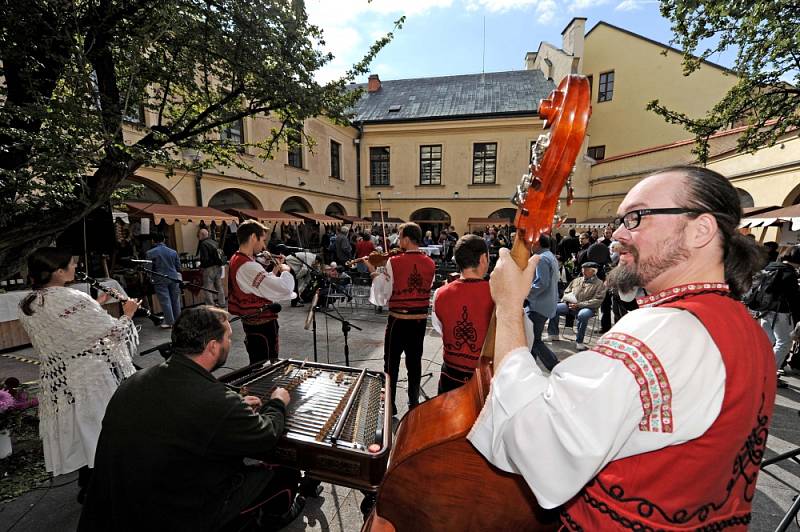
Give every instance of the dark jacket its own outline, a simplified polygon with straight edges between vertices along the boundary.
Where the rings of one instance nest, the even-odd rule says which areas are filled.
[[[779,304],[777,312],[782,313],[792,313],[794,323],[800,320],[800,288],[798,288],[798,274],[794,267],[789,264],[781,262],[769,262],[763,271],[781,270],[781,278],[777,281],[778,285]]]
[[[581,265],[586,262],[596,262],[599,266],[597,275],[600,280],[605,280],[605,267],[611,263],[610,251],[608,247],[598,241],[590,245],[587,249],[580,252],[576,261],[576,275],[580,275]]]
[[[205,238],[199,242],[197,255],[199,256],[201,268],[207,268],[213,266],[218,266],[222,265],[218,252],[218,245],[212,238]]]
[[[78,531],[177,530],[205,531],[219,529],[221,515],[231,513],[225,502],[237,498],[243,484],[249,486],[256,482],[266,487],[271,477],[270,472],[244,467],[243,457],[262,456],[275,446],[283,430],[285,409],[281,400],[270,400],[259,414],[252,412],[235,392],[229,390],[206,370],[184,356],[174,355],[164,363],[138,372],[121,384],[107,407],[96,455],[94,473],[79,524]],[[260,477],[253,480],[254,471]]]
[[[558,257],[563,261],[569,260],[572,254],[577,254],[580,249],[580,244],[577,238],[571,236],[567,236],[559,243],[557,249],[558,253]]]

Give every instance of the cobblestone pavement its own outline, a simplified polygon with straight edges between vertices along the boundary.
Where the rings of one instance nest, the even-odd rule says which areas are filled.
[[[75,530],[81,509],[75,499],[77,493],[76,474],[55,478],[52,487],[33,491],[0,507],[0,530],[44,532]],[[363,520],[359,508],[362,496],[357,490],[324,484],[324,490],[320,498],[308,498],[304,514],[284,530],[292,531],[358,531]],[[800,488],[800,466],[789,459],[769,467],[759,478],[750,530],[761,531],[774,530]],[[383,340],[386,316],[377,314],[371,307],[343,304],[339,307],[342,315],[363,330],[349,332],[350,366],[382,370]],[[779,391],[769,438],[767,458],[797,448],[800,444],[800,377],[786,376],[790,387]],[[312,331],[303,329],[309,307],[293,308],[286,304],[280,318],[281,352],[283,357],[314,360]],[[340,323],[323,315],[317,315],[318,361],[344,365],[344,341]],[[430,328],[425,338],[423,361],[423,393],[427,398],[435,395],[441,361],[441,338]],[[16,375],[24,382],[38,378],[38,367],[34,364],[36,357],[29,347],[0,354],[0,376]],[[218,374],[245,366],[248,362],[240,323],[235,323],[233,344],[228,363],[229,369],[219,369]],[[141,320],[141,351],[168,341],[170,332],[156,329],[146,320]],[[562,341],[550,344],[561,360],[574,353],[574,333],[567,328]],[[404,393],[405,368],[401,367],[397,401],[401,416],[405,414]],[[138,366],[147,367],[160,363],[162,359],[156,352],[136,359]],[[599,333],[594,333],[593,340],[599,337]]]

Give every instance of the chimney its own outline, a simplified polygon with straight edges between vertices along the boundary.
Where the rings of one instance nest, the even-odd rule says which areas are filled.
[[[562,49],[568,54],[580,59],[583,55],[584,51],[584,44],[585,26],[586,18],[578,17],[574,17],[568,24],[562,32]]]
[[[368,92],[372,93],[380,90],[381,86],[381,82],[377,74],[371,74],[368,79]]]
[[[525,56],[525,60],[524,61],[526,70],[532,70],[536,68],[535,64],[537,53],[535,52],[527,52]]]

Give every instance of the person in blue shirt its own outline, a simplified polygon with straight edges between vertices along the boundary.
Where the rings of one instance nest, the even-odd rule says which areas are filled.
[[[559,270],[558,262],[555,256],[551,251],[552,240],[549,235],[543,234],[539,239],[533,243],[532,251],[541,257],[536,269],[536,274],[527,298],[528,307],[527,314],[533,324],[534,340],[531,349],[531,353],[534,358],[538,357],[547,369],[551,371],[559,361],[555,355],[542,340],[542,335],[546,321],[556,316],[556,309],[559,298],[558,290]]]
[[[154,247],[146,252],[147,259],[152,261],[151,267],[154,272],[168,276],[170,280],[157,276],[151,276],[151,281],[164,315],[165,321],[160,327],[169,328],[174,324],[181,312],[181,304],[180,300],[181,294],[180,286],[182,279],[180,272],[181,267],[177,252],[165,245],[163,233],[155,233],[153,237]]]

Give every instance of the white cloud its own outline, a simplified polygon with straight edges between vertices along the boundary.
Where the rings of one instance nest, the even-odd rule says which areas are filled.
[[[554,20],[558,6],[554,0],[540,0],[536,7],[537,22],[544,24],[549,24]]]
[[[542,3],[549,0],[467,0],[466,4],[466,8],[471,11],[482,9],[492,12],[503,12],[516,9],[524,8]]]
[[[609,0],[573,0],[569,6],[569,11],[573,13],[579,13],[606,4]],[[626,1],[631,1],[629,0],[623,0]]]
[[[394,28],[393,22],[402,15],[409,16],[420,16],[434,9],[451,7],[453,0],[405,0],[401,2],[390,0],[374,0],[370,3],[366,0],[307,0],[305,6],[311,23],[323,29],[324,51],[332,53],[335,58],[317,73],[316,79],[321,82],[332,80],[342,75],[368,51],[369,46]]]
[[[658,3],[657,0],[624,0],[615,7],[615,11],[632,11],[642,9],[643,6],[649,4],[654,4]]]

